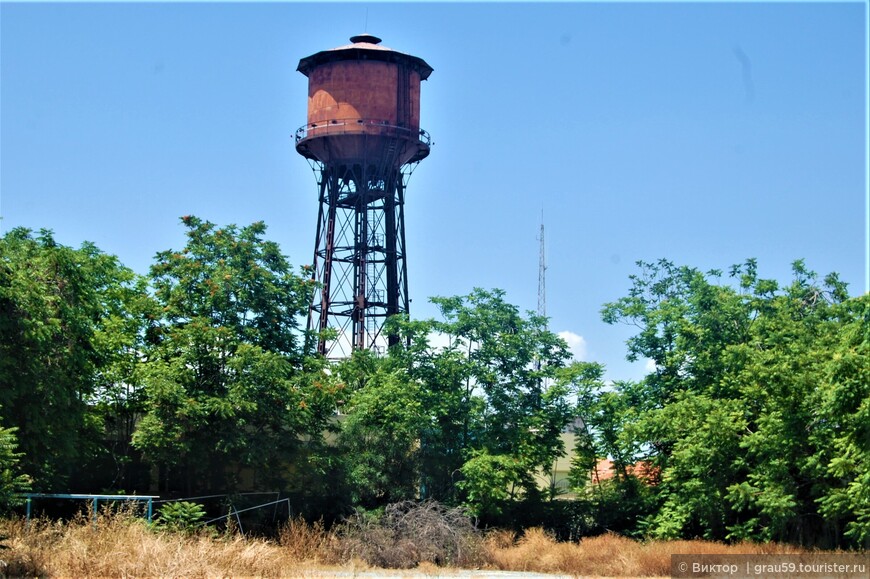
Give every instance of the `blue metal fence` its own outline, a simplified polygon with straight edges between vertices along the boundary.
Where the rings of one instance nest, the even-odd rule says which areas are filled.
[[[147,501],[147,519],[150,524],[153,511],[153,503],[154,499],[159,499],[159,496],[136,495],[107,495],[85,494],[58,494],[36,493],[25,493],[26,515],[26,524],[29,526],[31,515],[31,507],[33,499],[46,498],[71,499],[74,500],[89,500],[93,501],[93,513],[94,523],[96,524],[98,512],[98,505],[99,501]]]

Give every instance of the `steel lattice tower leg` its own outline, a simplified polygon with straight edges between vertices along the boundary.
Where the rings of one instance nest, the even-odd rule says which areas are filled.
[[[400,168],[360,164],[331,166],[313,160],[312,164],[318,179],[320,197],[314,259],[314,275],[319,284],[309,311],[308,330],[319,333],[317,351],[329,358],[336,359],[348,357],[354,349],[371,349],[383,351],[398,339],[394,336],[386,336],[383,325],[389,316],[409,311],[404,222],[404,196],[406,173]]]

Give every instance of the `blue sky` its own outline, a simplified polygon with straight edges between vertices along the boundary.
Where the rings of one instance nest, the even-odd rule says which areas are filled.
[[[19,226],[53,229],[59,242],[75,246],[88,239],[138,272],[146,273],[155,253],[185,243],[178,217],[190,213],[220,224],[267,221],[269,234],[297,266],[311,262],[317,206],[315,176],[293,147],[293,132],[305,123],[307,79],[295,70],[300,58],[347,43],[350,36],[365,31],[383,38],[383,45],[424,58],[435,70],[422,89],[422,125],[435,140],[431,155],[413,172],[407,196],[406,220],[412,316],[435,316],[428,296],[465,294],[475,287],[505,289],[509,301],[528,311],[537,305],[538,235],[542,210],[546,229],[547,309],[553,330],[575,334],[579,355],[607,364],[609,379],[639,379],[645,365],[626,363],[624,342],[632,329],[602,324],[600,306],[625,295],[637,260],[666,259],[707,270],[758,258],[760,275],[788,281],[791,261],[802,257],[817,273],[839,272],[855,296],[865,291],[866,51],[864,2],[783,4],[723,3],[498,3],[32,4],[0,4],[0,232]]]

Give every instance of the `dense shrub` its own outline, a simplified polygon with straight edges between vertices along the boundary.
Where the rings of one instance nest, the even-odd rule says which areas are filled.
[[[159,511],[155,525],[156,527],[170,531],[191,534],[195,532],[203,522],[205,511],[203,506],[197,503],[186,501],[178,501],[180,502],[169,503],[163,506]]]
[[[380,513],[357,511],[337,528],[339,556],[343,560],[359,558],[374,566],[388,568],[412,568],[424,562],[442,566],[453,566],[466,567],[478,565],[483,559],[483,542],[465,511],[460,508],[447,508],[435,501],[414,502],[405,501],[389,505]]]

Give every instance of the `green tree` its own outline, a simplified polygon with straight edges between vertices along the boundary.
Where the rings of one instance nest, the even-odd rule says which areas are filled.
[[[92,460],[82,464],[76,476],[80,483],[95,489],[123,489],[144,487],[149,465],[142,463],[140,453],[130,445],[136,422],[145,410],[145,399],[141,381],[142,356],[145,350],[145,337],[159,315],[157,303],[149,296],[146,277],[135,275],[128,283],[106,287],[102,292],[102,300],[111,306],[96,327],[92,339],[95,349],[103,354],[95,370],[95,388],[87,403],[103,431],[101,445]]]
[[[5,428],[0,425],[0,515],[6,515],[10,508],[22,502],[18,494],[30,490],[30,477],[20,472],[19,462],[22,454],[17,451],[18,444],[14,428]]]
[[[845,285],[832,274],[821,281],[799,261],[793,265],[794,279],[790,285],[778,291],[773,282],[756,279],[751,287],[747,275],[743,276],[742,287],[751,289],[746,298],[753,320],[747,343],[728,349],[736,368],[730,373],[729,382],[734,384],[745,407],[747,429],[740,442],[743,455],[735,462],[746,474],[731,487],[730,503],[740,510],[740,523],[732,526],[731,536],[794,541],[809,544],[843,544],[840,522],[819,512],[819,501],[841,485],[837,480],[819,480],[817,466],[821,457],[831,454],[836,457],[843,451],[830,436],[829,422],[820,416],[821,400],[826,389],[828,369],[838,348],[841,332],[852,316],[848,313]]]
[[[577,368],[578,376],[574,379],[579,423],[575,428],[575,442],[568,479],[577,494],[575,508],[589,515],[574,522],[580,535],[608,531],[640,536],[639,522],[654,509],[654,498],[650,490],[650,478],[655,478],[654,472],[645,472],[642,479],[634,469],[635,463],[643,452],[632,432],[637,426],[638,413],[633,403],[636,399],[638,384],[621,380],[607,386],[603,380],[604,367],[595,363],[579,363]],[[612,473],[603,471],[600,462],[603,458],[612,461]]]
[[[189,238],[184,250],[160,252],[150,272],[155,298],[163,310],[149,334],[149,349],[142,373],[147,409],[133,436],[133,444],[165,469],[179,468],[189,490],[233,488],[239,467],[255,465],[258,476],[277,482],[300,445],[301,435],[319,438],[334,407],[334,382],[321,362],[306,358],[298,325],[307,305],[310,282],[290,272],[290,265],[275,243],[263,239],[266,227],[261,221],[240,229],[233,225],[221,228],[192,216],[182,218]]]
[[[420,490],[424,497],[454,504],[460,498],[456,484],[467,453],[480,439],[486,400],[475,391],[475,386],[467,360],[468,350],[453,340],[446,348],[431,345],[432,338],[443,340],[436,335],[438,322],[434,320],[415,321],[393,317],[388,323],[391,328],[403,335],[404,339],[390,350],[388,360],[390,366],[405,370],[410,379],[418,384],[424,413],[427,418],[419,435]]]
[[[521,315],[518,309],[504,300],[504,291],[476,289],[467,296],[431,299],[439,307],[443,320],[395,321],[404,340],[390,350],[390,360],[405,369],[409,378],[420,384],[427,423],[420,436],[423,487],[426,495],[441,500],[465,499],[473,510],[492,510],[496,506],[480,503],[484,496],[503,496],[503,482],[509,482],[506,499],[532,498],[541,496],[534,475],[546,469],[564,452],[560,437],[561,429],[572,419],[573,407],[569,400],[573,375],[560,373],[570,356],[566,343],[546,328],[546,319],[534,314]],[[447,344],[435,346],[429,342],[434,335]]]
[[[33,478],[35,488],[42,490],[65,488],[76,468],[98,452],[104,435],[103,414],[94,410],[95,399],[124,379],[106,370],[131,351],[137,339],[137,321],[129,303],[142,297],[142,283],[133,272],[88,242],[76,249],[57,244],[50,231],[42,230],[35,236],[29,229],[17,228],[7,233],[0,241],[0,403],[3,421],[18,429],[23,471]]]
[[[409,378],[403,369],[391,369],[369,351],[356,351],[351,362],[353,369],[347,368],[340,375],[353,379],[354,371],[358,371],[361,359],[366,359],[364,365],[372,369],[367,372],[363,385],[353,391],[345,408],[346,415],[341,434],[341,446],[345,454],[354,502],[368,508],[415,498],[419,489],[420,464],[419,441],[426,422],[423,406],[420,385]]]
[[[735,286],[720,283],[721,271],[703,273],[662,260],[656,264],[642,263],[628,296],[603,307],[604,321],[632,323],[640,329],[629,342],[629,359],[651,358],[657,366],[625,400],[626,432],[632,436],[637,458],[650,458],[661,469],[662,481],[656,490],[660,508],[646,520],[646,530],[654,536],[776,540],[811,544],[842,543],[839,529],[846,504],[861,509],[859,503],[839,502],[845,495],[860,497],[866,487],[861,477],[846,473],[842,458],[852,439],[860,444],[867,431],[834,413],[837,392],[863,393],[853,385],[865,383],[853,364],[839,365],[859,349],[860,338],[843,345],[842,331],[857,321],[844,284],[833,274],[821,280],[800,261],[793,263],[793,282],[782,289],[776,281],[758,278],[755,260],[730,269]],[[854,537],[861,537],[859,515],[850,517]],[[861,416],[861,405],[853,402],[845,416]]]
[[[584,490],[590,480],[597,478],[596,471],[598,461],[608,456],[617,456],[621,454],[616,446],[618,431],[615,422],[617,414],[613,412],[612,400],[604,390],[603,374],[605,368],[599,363],[579,362],[567,368],[565,372],[571,372],[570,380],[576,401],[575,420],[574,430],[575,442],[571,459],[570,482],[575,489]]]
[[[866,549],[870,548],[870,293],[850,300],[842,304],[845,322],[839,333],[838,343],[824,367],[824,381],[817,398],[818,413],[814,426],[815,443],[819,449],[810,464],[813,473],[824,481],[824,493],[818,500],[821,514],[827,519],[844,528],[844,535],[851,545]]]
[[[462,477],[457,486],[465,493],[467,509],[476,517],[485,516],[494,517],[500,515],[508,504],[516,499],[518,494],[527,482],[529,474],[528,465],[521,457],[504,454],[493,455],[486,448],[471,450],[470,455],[460,469]]]

